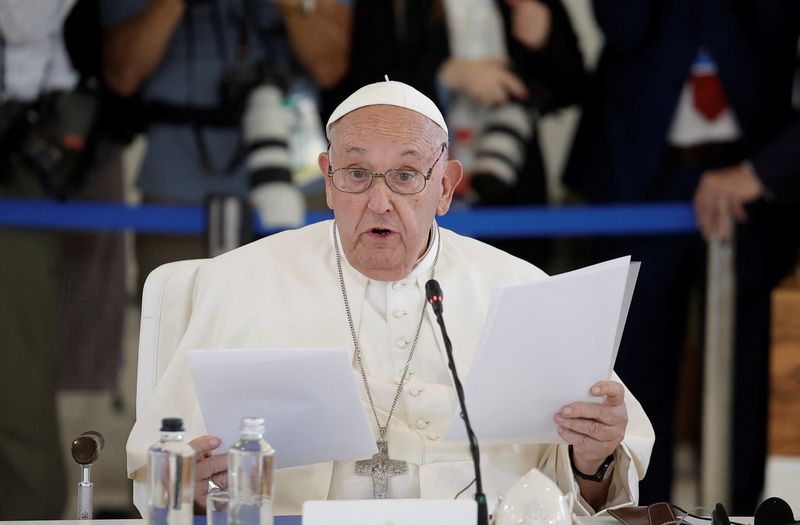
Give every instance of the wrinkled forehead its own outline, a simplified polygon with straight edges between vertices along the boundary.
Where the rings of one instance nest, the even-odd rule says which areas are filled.
[[[374,105],[357,109],[347,114],[331,125],[330,132],[331,149],[361,147],[371,145],[389,145],[404,148],[414,148],[425,154],[440,148],[442,144],[447,142],[446,132],[431,119],[412,110],[390,105]]]

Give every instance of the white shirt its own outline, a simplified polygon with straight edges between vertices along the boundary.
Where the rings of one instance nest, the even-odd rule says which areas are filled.
[[[63,40],[63,23],[76,0],[2,0],[0,4],[0,30],[4,43],[2,62],[3,70],[4,86],[0,86],[0,94],[12,100],[26,102],[35,100],[40,94],[52,90],[72,90],[78,82],[78,76],[71,64]]]
[[[674,146],[684,147],[707,143],[716,143],[733,142],[740,137],[740,127],[730,106],[726,107],[718,117],[711,121],[695,107],[693,99],[694,92],[690,76],[684,83],[668,135],[668,143]],[[717,67],[710,55],[705,49],[701,48],[691,68],[692,74],[708,75],[717,73]]]
[[[696,108],[693,101],[693,88],[689,79],[684,84],[668,135],[668,143],[674,146],[691,146],[705,143],[724,142],[731,142],[737,140],[740,136],[740,129],[734,113],[729,105],[721,115],[711,122],[701,113]]]

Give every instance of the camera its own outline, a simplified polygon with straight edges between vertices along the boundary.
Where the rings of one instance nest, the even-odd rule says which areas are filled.
[[[21,162],[31,169],[37,176],[43,191],[50,196],[62,200],[66,198],[68,193],[81,185],[89,161],[99,112],[99,105],[96,94],[89,88],[79,88],[70,92],[57,91],[44,94],[36,102],[27,104],[7,103],[0,105],[0,163]],[[0,166],[5,172],[8,167]]]
[[[285,103],[288,85],[288,77],[279,74],[264,61],[250,65],[238,64],[224,73],[220,81],[221,99],[224,107],[241,115],[244,161],[249,177],[250,197],[258,212],[262,221],[267,228],[286,226],[295,227],[303,223],[305,216],[305,204],[303,196],[299,189],[292,185],[292,172],[290,159],[289,140],[293,123],[293,115]]]
[[[249,175],[251,189],[262,183],[277,182],[291,183],[291,174],[288,143],[291,126],[291,115],[284,103],[288,82],[285,76],[277,74],[265,61],[252,64],[238,64],[224,72],[220,81],[220,97],[224,108],[241,116],[241,121],[246,169]]]

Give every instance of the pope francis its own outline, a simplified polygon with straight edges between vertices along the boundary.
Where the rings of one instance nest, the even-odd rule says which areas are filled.
[[[225,488],[227,456],[213,453],[220,441],[206,432],[186,363],[186,351],[194,348],[343,347],[349,349],[367,413],[374,424],[375,438],[398,468],[381,495],[358,461],[338,461],[277,471],[275,514],[298,514],[305,499],[404,498],[472,498],[468,487],[475,476],[467,443],[443,443],[441,438],[457,401],[440,332],[425,299],[425,282],[434,275],[447,293],[447,317],[459,375],[467,376],[493,287],[543,278],[546,274],[530,264],[480,242],[438,227],[434,216],[446,214],[463,171],[460,162],[448,159],[448,131],[441,113],[432,101],[407,84],[387,80],[358,89],[335,110],[326,127],[330,148],[319,156],[319,165],[326,178],[326,200],[336,219],[271,236],[200,264],[193,278],[191,316],[179,347],[133,429],[127,445],[129,474],[139,486],[148,446],[157,440],[160,417],[182,415],[198,456],[196,477],[199,488],[211,480]],[[481,471],[490,511],[519,477],[536,467],[554,480],[562,491],[577,494],[576,513],[587,514],[636,502],[654,438],[652,428],[640,405],[615,377],[586,387],[599,402],[570,404],[551,416],[565,444],[542,445],[481,443]],[[198,491],[197,504],[204,504],[205,491]],[[144,511],[139,492],[136,503]]]

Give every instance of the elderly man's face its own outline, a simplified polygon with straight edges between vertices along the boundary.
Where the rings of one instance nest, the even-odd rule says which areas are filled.
[[[369,278],[386,281],[402,279],[409,274],[413,266],[425,252],[434,215],[444,215],[449,208],[454,190],[462,175],[462,167],[458,161],[447,161],[446,150],[434,167],[432,176],[421,194],[401,195],[390,190],[383,178],[375,178],[367,192],[356,194],[342,192],[332,185],[330,178],[326,176],[326,196],[328,206],[334,211],[345,255],[352,266]],[[323,173],[327,173],[329,161],[333,169],[359,167],[379,174],[394,168],[412,169],[425,175],[437,159],[447,139],[444,131],[428,118],[410,110],[388,105],[376,105],[358,109],[342,117],[331,130],[331,159],[326,153],[320,154],[319,163]]]

